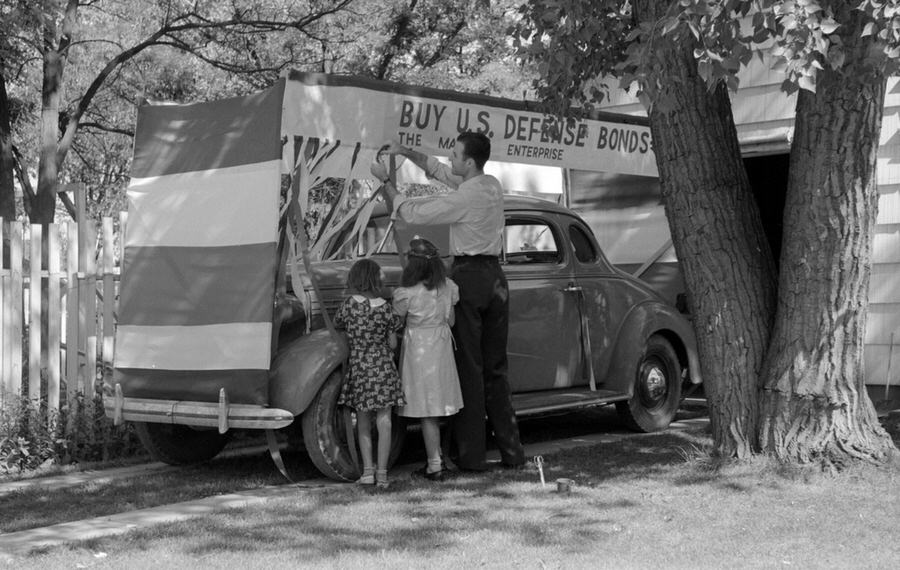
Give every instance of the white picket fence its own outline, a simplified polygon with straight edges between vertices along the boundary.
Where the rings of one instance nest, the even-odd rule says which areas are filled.
[[[72,222],[41,226],[0,220],[4,238],[0,243],[0,259],[5,259],[0,272],[0,385],[0,405],[6,399],[26,397],[35,402],[45,401],[51,417],[63,406],[69,405],[68,422],[73,425],[79,413],[93,414],[93,398],[112,369],[115,317],[120,257],[112,218],[104,218],[98,227],[92,220],[79,224]],[[74,409],[78,394],[84,394],[85,410]]]

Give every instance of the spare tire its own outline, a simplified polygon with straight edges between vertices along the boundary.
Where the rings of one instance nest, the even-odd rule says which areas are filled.
[[[139,439],[154,460],[159,461],[172,465],[188,465],[208,461],[217,455],[225,446],[231,438],[231,430],[222,435],[216,429],[198,428],[182,425],[157,423],[135,422],[135,429]]]
[[[302,415],[302,430],[305,447],[312,462],[326,477],[341,481],[354,481],[361,475],[360,468],[354,461],[348,444],[346,418],[350,418],[354,442],[356,442],[355,412],[337,403],[342,383],[341,369],[336,369],[327,379]],[[392,419],[391,450],[389,466],[394,464],[401,453],[406,434],[406,419],[393,414]],[[373,435],[373,448],[377,448],[377,430]],[[358,446],[355,455],[358,457]]]

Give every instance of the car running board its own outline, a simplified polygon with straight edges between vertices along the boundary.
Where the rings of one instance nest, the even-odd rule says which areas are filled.
[[[595,406],[604,405],[628,399],[628,395],[623,393],[610,390],[599,390],[593,391],[588,387],[581,388],[570,388],[547,391],[541,391],[516,394],[512,395],[512,403],[518,417],[566,411]]]

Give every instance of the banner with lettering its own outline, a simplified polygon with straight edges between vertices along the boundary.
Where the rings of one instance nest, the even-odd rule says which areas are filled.
[[[288,144],[301,137],[337,141],[344,147],[355,147],[367,154],[389,140],[395,140],[406,146],[433,156],[449,156],[458,134],[467,130],[485,132],[492,140],[492,161],[538,165],[583,170],[657,176],[649,126],[639,117],[607,114],[575,122],[555,131],[546,127],[552,120],[537,110],[533,103],[435,89],[416,87],[358,77],[292,72],[286,81],[282,131]]]

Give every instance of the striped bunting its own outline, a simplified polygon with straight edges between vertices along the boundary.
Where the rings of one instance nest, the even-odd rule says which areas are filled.
[[[267,405],[278,234],[278,206],[281,177],[280,127],[284,81],[270,90],[250,96],[194,105],[142,107],[139,112],[131,182],[128,189],[129,214],[125,237],[115,363],[114,382],[121,383],[125,397],[217,402],[219,390],[225,388],[231,403]]]

